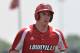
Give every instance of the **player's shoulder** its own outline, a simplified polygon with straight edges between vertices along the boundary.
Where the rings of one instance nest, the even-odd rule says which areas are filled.
[[[33,25],[28,25],[30,26],[22,27],[19,31],[23,32],[24,31],[31,31],[31,30],[33,27]]]
[[[59,41],[60,39],[64,40],[64,36],[62,31],[58,28],[53,28],[53,30],[59,37]]]
[[[62,35],[63,34],[61,30],[59,28],[53,27],[54,28],[50,27],[50,31],[53,32],[54,32],[59,35]]]
[[[54,29],[53,29],[57,34],[62,35],[63,34],[61,30],[57,28],[56,28]]]

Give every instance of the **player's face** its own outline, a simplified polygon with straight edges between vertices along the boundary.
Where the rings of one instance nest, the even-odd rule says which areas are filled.
[[[51,16],[50,12],[46,11],[42,12],[39,13],[40,16],[40,20],[38,20],[44,23],[49,23],[50,17]]]

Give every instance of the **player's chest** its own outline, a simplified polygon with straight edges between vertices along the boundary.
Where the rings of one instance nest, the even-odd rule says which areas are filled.
[[[58,40],[57,42],[58,38],[54,33],[53,35],[49,34],[31,34],[30,36],[30,34],[26,36],[24,43],[24,48],[26,48],[27,50],[27,52],[32,53],[40,53],[44,52],[45,53],[53,53],[54,49],[55,51],[55,45],[56,47]],[[24,49],[24,50],[25,50],[26,49]],[[42,51],[42,52],[41,52],[41,51]]]
[[[52,45],[56,45],[58,41],[58,38],[56,34],[52,34],[46,33],[48,34],[44,34],[34,33],[36,34],[33,33],[31,34],[30,34],[27,36],[26,37],[25,42],[27,43],[28,41],[28,44],[36,44],[41,45],[42,44],[46,45],[47,44]]]

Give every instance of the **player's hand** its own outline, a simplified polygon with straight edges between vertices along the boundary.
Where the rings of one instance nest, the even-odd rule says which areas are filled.
[[[10,53],[18,53],[18,51],[12,50],[14,51],[10,51]]]

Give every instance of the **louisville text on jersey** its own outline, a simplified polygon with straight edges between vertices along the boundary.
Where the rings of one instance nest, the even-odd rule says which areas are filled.
[[[29,49],[32,50],[54,50],[55,48],[55,46],[51,45],[30,45]]]

